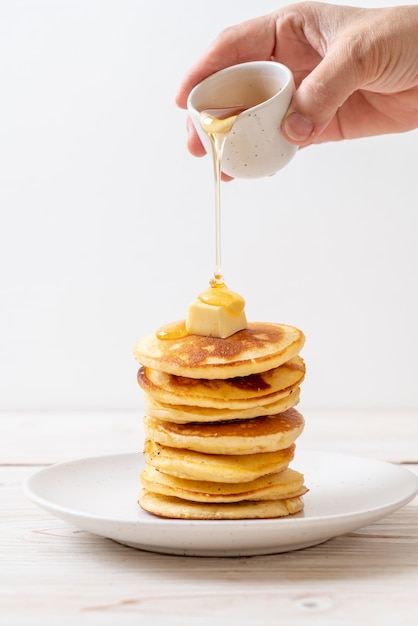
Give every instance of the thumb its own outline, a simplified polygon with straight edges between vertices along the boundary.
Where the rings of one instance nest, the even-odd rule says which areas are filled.
[[[359,88],[362,82],[358,72],[351,59],[335,59],[336,55],[328,54],[301,83],[294,94],[288,110],[282,123],[282,130],[285,136],[293,143],[303,146],[314,142],[335,117],[339,108],[355,90]],[[342,139],[341,129],[335,128],[335,139]]]

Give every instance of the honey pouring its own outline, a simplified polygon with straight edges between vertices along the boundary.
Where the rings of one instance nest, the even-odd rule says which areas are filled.
[[[188,308],[187,320],[166,325],[157,332],[157,337],[161,339],[177,339],[190,334],[197,334],[225,338],[246,327],[247,323],[244,310],[245,304],[244,298],[238,294],[228,289],[224,281],[221,266],[221,178],[223,149],[227,138],[239,114],[247,109],[242,106],[235,106],[226,108],[206,109],[200,113],[200,124],[210,140],[212,151],[214,182],[215,210],[215,268],[213,277],[210,282],[210,287],[201,293],[196,300]]]

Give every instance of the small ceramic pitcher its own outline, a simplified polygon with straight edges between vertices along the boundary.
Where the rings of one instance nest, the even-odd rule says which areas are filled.
[[[272,175],[285,166],[293,157],[297,150],[296,146],[287,141],[281,133],[280,126],[291,100],[295,87],[292,73],[286,66],[272,61],[255,61],[228,67],[213,74],[194,87],[188,98],[188,110],[197,132],[207,152],[211,151],[210,140],[200,124],[200,113],[204,110],[224,109],[237,106],[246,110],[239,114],[225,142],[222,161],[222,170],[233,178],[257,178]]]

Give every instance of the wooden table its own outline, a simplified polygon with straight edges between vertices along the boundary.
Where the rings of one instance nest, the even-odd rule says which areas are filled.
[[[142,447],[141,416],[140,412],[8,413],[0,415],[1,449],[0,623],[5,626],[24,625],[114,625],[140,624],[192,626],[229,624],[259,626],[270,624],[302,625],[417,626],[418,620],[418,499],[374,524],[308,549],[276,555],[232,558],[204,558],[172,556],[135,550],[77,529],[51,516],[27,500],[22,491],[21,481],[36,469],[52,463],[88,456],[133,451]],[[302,408],[307,424],[304,434],[298,441],[299,447],[349,453],[400,463],[418,475],[418,412],[375,412],[309,411]]]

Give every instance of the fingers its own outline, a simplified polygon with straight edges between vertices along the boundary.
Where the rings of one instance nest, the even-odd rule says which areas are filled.
[[[283,134],[293,143],[303,147],[317,141],[323,131],[331,124],[336,139],[344,138],[344,129],[339,127],[338,110],[348,98],[370,80],[364,58],[364,46],[370,27],[368,19],[364,22],[365,10],[343,7],[338,11],[334,6],[315,3],[290,6],[288,10],[263,16],[226,29],[218,36],[205,54],[190,70],[181,84],[175,102],[181,107],[186,108],[188,95],[195,84],[214,72],[234,64],[255,60],[275,59],[287,63],[294,73],[300,75],[302,79],[295,93],[282,125]],[[205,153],[193,128],[189,128],[188,146],[191,153],[200,156]]]
[[[286,138],[292,142],[298,144],[303,145],[312,141],[315,127],[315,122],[296,111],[289,111],[284,120],[283,119],[282,131]]]
[[[267,15],[244,22],[235,26],[230,27],[221,32],[198,62],[192,66],[181,83],[175,98],[176,104],[181,108],[186,108],[188,95],[193,87],[205,78],[217,71],[238,63],[249,61],[270,59],[273,53],[275,42],[275,21],[271,15]]]
[[[189,116],[186,123],[187,131],[187,147],[190,152],[193,156],[200,157],[205,155],[206,151],[203,146],[200,140],[192,122]]]
[[[356,64],[353,53],[347,54],[345,42],[339,42],[334,51],[330,50],[324,58],[310,74],[304,79],[295,93],[282,124],[282,133],[293,143],[302,146],[315,142],[328,125],[333,121],[335,139],[344,139],[344,129],[335,124],[338,119],[338,112],[340,108],[354,92],[362,87],[367,80],[363,72],[364,65],[360,63]]]
[[[319,52],[322,58],[314,65],[298,86],[282,124],[282,132],[293,143],[302,146],[323,140],[322,135],[337,140],[353,136],[354,128],[358,127],[359,121],[353,114],[346,116],[350,108],[345,105],[355,92],[358,92],[375,81],[381,70],[379,68],[390,63],[390,58],[385,61],[384,56],[390,57],[390,53],[381,44],[381,23],[387,21],[381,10],[364,9],[317,4],[311,4],[313,11],[308,27],[305,21],[304,33],[313,49]],[[317,43],[320,34],[321,46]],[[344,107],[344,115],[341,114]]]
[[[217,71],[238,63],[253,60],[259,60],[270,59],[275,45],[275,22],[270,15],[256,18],[228,28],[221,32],[203,56],[188,72],[179,87],[175,100],[178,107],[186,109],[188,96],[193,87],[207,77]],[[189,117],[187,123],[187,147],[191,154],[198,157],[203,156],[206,152]],[[228,176],[222,173],[222,179],[226,181],[233,180]]]

